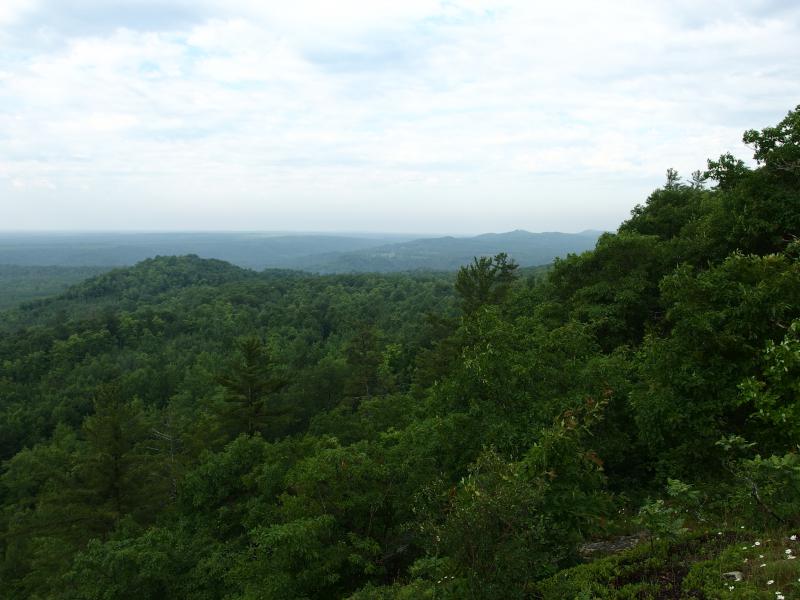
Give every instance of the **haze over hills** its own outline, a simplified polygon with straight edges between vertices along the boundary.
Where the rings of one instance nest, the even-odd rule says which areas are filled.
[[[522,266],[535,266],[549,263],[556,257],[591,249],[600,234],[597,230],[574,234],[553,232],[537,233],[518,230],[512,232],[464,237],[421,238],[403,234],[346,235],[324,234],[198,233],[0,233],[0,264],[28,266],[104,266],[111,267],[131,265],[153,256],[195,254],[202,257],[221,259],[240,266],[254,269],[275,268],[299,269],[323,273],[404,271],[409,270],[454,270],[471,261],[473,257],[507,252]]]
[[[309,254],[351,251],[401,241],[407,241],[418,236],[397,234],[355,235],[315,234],[282,234],[258,232],[93,232],[86,233],[67,232],[0,233],[0,264],[35,266],[128,266],[153,256],[196,254],[205,258],[215,258],[253,269],[274,268],[292,268],[298,258]]]
[[[325,273],[358,272],[384,272],[426,270],[455,270],[471,261],[475,256],[491,256],[505,251],[522,266],[536,266],[550,263],[556,258],[572,253],[579,253],[593,248],[601,231],[586,231],[574,234],[555,232],[533,233],[522,230],[497,234],[491,233],[470,237],[445,237],[414,240],[352,251],[305,257],[298,260],[298,267],[306,270]]]

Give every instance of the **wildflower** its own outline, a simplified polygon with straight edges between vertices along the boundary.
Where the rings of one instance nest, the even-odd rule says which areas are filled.
[[[789,555],[788,554],[787,559],[792,560],[792,559],[796,559],[796,556],[794,555]]]
[[[765,555],[761,554],[760,553],[759,558],[763,558],[762,559],[765,557],[763,556]]]
[[[794,535],[791,535],[789,539],[792,541],[796,541],[797,539],[797,535],[793,534]]]
[[[785,552],[785,554],[792,554],[792,550],[790,549],[786,549]]]
[[[774,580],[768,580],[767,583],[767,585],[771,585],[774,584]]]
[[[760,546],[761,544],[761,542],[760,541],[756,541],[754,544],[754,546]]]
[[[766,567],[766,565],[767,564],[763,563],[759,566],[763,568],[764,567]]]

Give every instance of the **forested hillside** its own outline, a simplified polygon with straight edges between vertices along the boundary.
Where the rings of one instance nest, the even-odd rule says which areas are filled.
[[[0,310],[8,309],[24,302],[35,300],[56,295],[66,290],[69,286],[77,283],[89,277],[105,272],[109,268],[97,267],[59,267],[4,265],[0,263]]]
[[[2,596],[10,598],[372,599],[463,598],[800,598],[800,457],[800,106],[775,127],[744,133],[758,166],[724,155],[686,182],[675,172],[614,232],[602,235],[593,250],[557,261],[546,275],[523,275],[505,253],[477,259],[456,274],[314,275],[284,271],[257,272],[194,256],[157,258],[95,277],[58,296],[4,314],[0,328],[0,535]],[[646,535],[635,549],[584,564],[587,544],[624,534]]]

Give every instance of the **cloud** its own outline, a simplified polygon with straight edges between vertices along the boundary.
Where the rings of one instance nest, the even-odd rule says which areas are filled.
[[[776,123],[800,98],[800,9],[782,2],[708,3],[571,2],[547,3],[412,0],[407,2],[297,2],[281,5],[252,1],[158,2],[81,0],[70,5],[42,0],[0,9],[0,39],[14,42],[0,59],[0,195],[7,221],[1,227],[236,227],[278,229],[353,228],[443,231],[526,228],[574,230],[614,226],[659,181],[668,165],[687,173],[727,149],[748,156],[739,141],[743,129]]]
[[[39,29],[49,30],[55,35],[102,35],[121,28],[143,31],[162,31],[185,27],[203,21],[210,13],[206,11],[202,2],[193,2],[189,0],[171,0],[167,2],[155,0],[71,0],[67,2],[60,0],[9,0],[12,6],[27,5],[25,10],[16,9],[17,18],[16,23],[21,30],[29,31]]]

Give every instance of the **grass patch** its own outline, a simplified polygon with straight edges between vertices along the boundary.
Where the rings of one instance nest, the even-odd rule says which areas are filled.
[[[659,541],[644,543],[633,549],[566,570],[536,584],[534,597],[544,600],[636,599],[645,600],[688,599],[711,600],[719,598],[754,599],[800,599],[800,559],[790,558],[800,553],[800,541],[789,539],[794,533],[790,531],[773,532],[768,535],[758,535],[742,530],[690,534],[673,543]],[[736,571],[742,573],[740,582],[726,578],[724,574]]]

